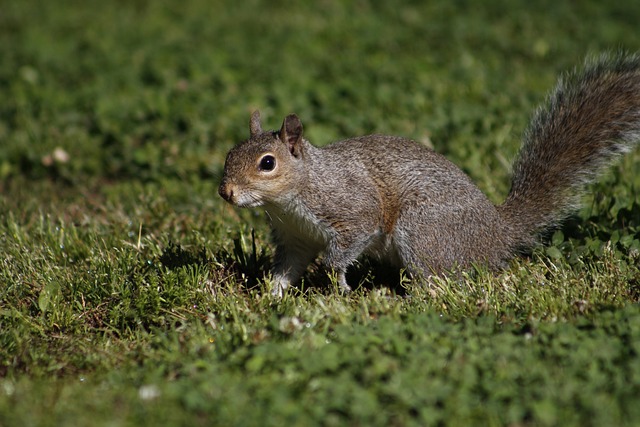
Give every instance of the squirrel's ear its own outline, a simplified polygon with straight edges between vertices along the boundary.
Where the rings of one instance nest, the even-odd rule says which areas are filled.
[[[301,153],[301,146],[303,130],[302,123],[296,114],[290,114],[284,119],[282,127],[279,133],[280,139],[288,145],[289,150],[295,157],[299,157]]]
[[[250,121],[250,136],[254,136],[259,134],[263,132],[262,131],[260,116],[260,112],[257,110],[252,113]]]

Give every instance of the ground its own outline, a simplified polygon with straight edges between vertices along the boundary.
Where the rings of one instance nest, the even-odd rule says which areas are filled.
[[[301,285],[279,300],[269,296],[268,265],[273,250],[261,212],[233,209],[216,194],[226,151],[248,136],[249,114],[260,108],[265,128],[278,128],[284,116],[295,111],[304,122],[306,136],[317,145],[368,133],[398,134],[428,144],[460,166],[496,204],[508,192],[510,164],[532,111],[540,104],[560,73],[605,50],[640,50],[640,5],[598,2],[416,2],[322,1],[305,5],[289,1],[229,1],[41,2],[5,1],[0,22],[0,425],[609,425],[639,425],[640,365],[640,151],[632,152],[590,187],[582,209],[530,255],[517,259],[497,275],[480,269],[459,281],[441,279],[428,288],[395,271],[364,259],[348,276],[356,291],[343,296],[322,269],[312,265]]]

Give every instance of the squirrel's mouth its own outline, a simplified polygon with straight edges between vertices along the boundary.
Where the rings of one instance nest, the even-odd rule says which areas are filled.
[[[256,198],[250,197],[238,197],[233,204],[239,207],[244,208],[253,208],[262,206],[264,204],[262,200]]]
[[[254,193],[240,190],[237,185],[224,181],[223,181],[219,187],[218,192],[223,199],[232,205],[245,208],[249,208],[262,206],[264,203],[261,198]]]

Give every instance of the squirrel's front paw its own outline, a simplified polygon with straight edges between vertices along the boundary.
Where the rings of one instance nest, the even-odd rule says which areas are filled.
[[[286,290],[289,286],[289,282],[285,278],[278,275],[275,275],[272,280],[273,286],[271,292],[272,296],[279,298],[283,297]]]

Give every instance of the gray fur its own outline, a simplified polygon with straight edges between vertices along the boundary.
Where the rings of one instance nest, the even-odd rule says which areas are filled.
[[[280,131],[262,131],[258,113],[253,114],[250,122],[251,138],[229,151],[219,194],[232,204],[248,207],[264,206],[271,222],[276,249],[273,271],[274,293],[280,294],[303,274],[308,264],[320,254],[324,254],[324,263],[337,274],[341,287],[348,291],[345,275],[347,268],[364,253],[407,268],[413,275],[426,277],[479,263],[500,269],[518,252],[535,244],[539,232],[557,224],[574,208],[585,185],[617,156],[630,150],[640,137],[640,61],[637,56],[616,55],[588,62],[583,71],[575,71],[561,79],[544,106],[537,111],[525,136],[520,153],[514,164],[512,189],[503,205],[495,207],[460,169],[442,156],[410,140],[394,136],[371,135],[341,141],[322,148],[315,147],[302,137],[302,125],[296,115],[287,116]],[[267,156],[274,157],[276,166],[272,169],[262,161]]]

